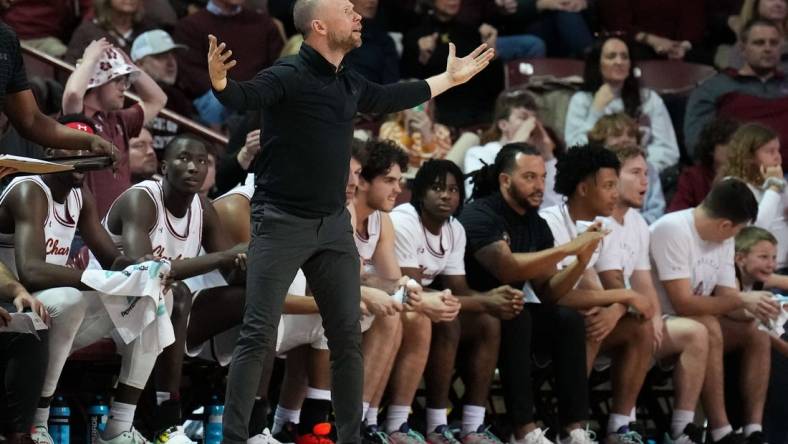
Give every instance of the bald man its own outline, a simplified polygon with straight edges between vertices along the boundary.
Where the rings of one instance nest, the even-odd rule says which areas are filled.
[[[248,422],[254,401],[254,391],[249,389],[259,382],[264,363],[273,352],[277,327],[287,289],[300,267],[304,272],[320,309],[331,355],[333,403],[340,443],[360,443],[363,370],[359,321],[360,283],[358,257],[344,200],[355,112],[390,113],[411,108],[455,86],[466,82],[487,66],[495,53],[483,44],[464,58],[456,58],[454,45],[450,45],[446,72],[424,81],[405,82],[382,86],[368,81],[342,63],[346,54],[361,45],[361,18],[349,0],[298,0],[294,6],[294,24],[305,37],[298,55],[283,58],[248,81],[238,82],[227,78],[227,71],[235,65],[231,52],[209,35],[208,67],[214,94],[226,107],[240,111],[260,110],[262,114],[261,154],[255,165],[256,190],[252,200],[252,241],[250,245],[246,306],[243,325],[234,353],[228,379],[223,431],[225,444],[243,444],[248,438]]]

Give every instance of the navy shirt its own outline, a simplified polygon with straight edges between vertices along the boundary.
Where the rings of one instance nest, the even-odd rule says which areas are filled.
[[[300,217],[313,218],[328,216],[344,209],[354,118],[357,112],[374,113],[392,113],[415,106],[428,100],[432,94],[426,81],[403,82],[382,86],[368,81],[358,73],[341,65],[338,69],[307,44],[302,44],[299,54],[281,59],[274,65],[258,73],[251,81],[239,82],[228,79],[227,88],[214,94],[227,107],[238,110],[262,109],[261,136],[261,151],[255,162],[256,191],[251,202],[272,204],[287,212]]]
[[[546,221],[538,214],[538,210],[532,209],[521,215],[514,211],[506,202],[499,191],[493,194],[476,200],[465,206],[458,219],[465,229],[467,241],[465,253],[466,276],[470,287],[478,291],[487,291],[507,283],[516,288],[522,288],[525,282],[500,282],[489,270],[476,260],[475,253],[488,245],[502,240],[506,242],[513,253],[524,253],[535,252],[553,248],[554,242],[552,233]]]
[[[24,66],[19,42],[13,30],[4,23],[0,21],[0,112],[5,108],[5,95],[16,93],[24,90],[29,89]]]

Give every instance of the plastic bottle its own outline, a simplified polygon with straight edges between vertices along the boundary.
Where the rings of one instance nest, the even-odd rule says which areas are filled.
[[[69,425],[70,409],[62,396],[57,396],[53,401],[50,407],[49,428],[50,435],[52,436],[54,444],[69,444],[70,440],[70,427]]]
[[[86,429],[87,434],[86,439],[86,444],[96,444],[101,433],[105,428],[109,413],[109,407],[101,396],[96,396],[93,404],[88,409],[88,423]]]
[[[224,407],[220,402],[218,396],[213,395],[206,411],[208,419],[205,428],[205,435],[204,444],[220,444],[222,441],[222,423]]]

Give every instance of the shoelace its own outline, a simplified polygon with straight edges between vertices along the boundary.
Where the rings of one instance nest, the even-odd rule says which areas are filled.
[[[366,432],[371,436],[377,438],[381,444],[389,444],[388,436],[382,431],[376,429],[375,431],[371,432]]]
[[[459,444],[459,442],[456,438],[453,430],[448,427],[444,427],[440,433],[439,434],[447,443],[448,444]]]
[[[643,444],[642,438],[640,434],[634,431],[629,431],[623,434],[619,434],[619,440],[625,443],[632,444]]]
[[[573,438],[571,441],[574,443],[580,442],[581,443],[592,443],[596,442],[596,433],[587,426],[585,429],[577,429],[572,431],[569,436]],[[581,440],[577,440],[571,435],[576,435],[578,434],[582,434]]]
[[[423,435],[417,431],[409,428],[408,433],[407,431],[407,436],[416,440],[421,443],[425,443],[426,441]]]

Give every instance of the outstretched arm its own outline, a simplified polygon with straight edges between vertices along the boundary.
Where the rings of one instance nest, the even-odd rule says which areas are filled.
[[[486,44],[481,45],[465,57],[459,58],[456,55],[456,48],[453,43],[449,43],[449,53],[445,72],[427,79],[431,92],[431,97],[436,97],[452,87],[462,84],[468,81],[488,66],[495,54],[494,48],[488,48]]]

